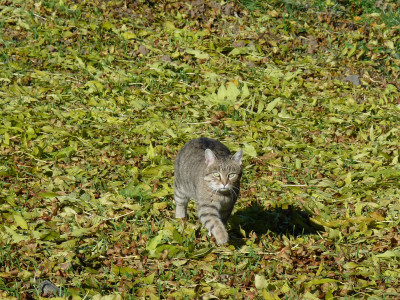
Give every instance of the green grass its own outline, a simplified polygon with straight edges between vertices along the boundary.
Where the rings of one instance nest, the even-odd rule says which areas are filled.
[[[223,2],[75,1],[16,1],[0,2],[0,298],[37,298],[41,296],[40,281],[49,280],[62,289],[63,296],[76,299],[108,296],[112,299],[162,298],[313,299],[395,299],[399,296],[399,158],[399,8],[396,1],[384,1],[377,7],[373,1],[258,1]],[[188,221],[174,220],[173,167],[175,156],[185,142],[200,135],[221,139],[233,152],[243,148],[245,156],[241,195],[229,224],[230,243],[218,247],[198,222],[194,204],[190,204]],[[348,75],[359,75],[363,85],[357,87],[341,80]]]

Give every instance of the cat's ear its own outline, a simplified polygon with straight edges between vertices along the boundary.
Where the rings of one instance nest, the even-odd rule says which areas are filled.
[[[205,160],[207,167],[214,163],[216,159],[216,157],[214,153],[210,149],[206,149],[205,152]]]
[[[233,160],[240,165],[242,164],[243,153],[242,149],[241,149],[232,156],[232,160]]]

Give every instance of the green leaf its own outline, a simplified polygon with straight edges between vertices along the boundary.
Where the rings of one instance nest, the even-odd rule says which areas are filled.
[[[106,30],[110,30],[112,27],[111,23],[107,21],[102,24],[102,28],[104,28]]]
[[[57,193],[51,192],[42,192],[44,193],[40,193],[37,195],[41,198],[53,198],[59,196]]]
[[[357,43],[355,43],[347,54],[348,59],[349,58],[354,55],[355,52],[357,48]]]
[[[227,100],[231,100],[232,101],[236,100],[239,95],[240,95],[240,91],[239,89],[234,83],[230,82],[227,85],[226,92],[226,96]]]
[[[196,259],[201,258],[205,256],[211,252],[213,248],[205,247],[206,248],[202,248],[194,252],[189,254],[188,256],[191,258]]]
[[[219,87],[217,95],[217,99],[221,101],[226,99],[225,98],[227,97],[227,91],[225,85],[226,84],[223,84]]]
[[[276,300],[276,298],[269,293],[268,290],[264,289],[262,291],[263,299],[266,300]]]
[[[88,87],[88,93],[98,93],[104,90],[104,88],[103,84],[96,80],[93,80],[89,81],[83,86]]]
[[[93,229],[91,228],[80,228],[73,230],[69,235],[73,237],[81,237],[89,233]],[[62,236],[65,237],[65,235]]]
[[[304,285],[306,289],[307,288],[308,288],[315,285],[319,285],[321,284],[337,282],[337,280],[329,278],[324,278],[322,279],[315,279],[308,282]]]
[[[384,259],[393,258],[400,258],[400,250],[388,250],[383,253],[375,255],[378,258]]]
[[[349,262],[343,265],[343,268],[348,269],[353,269],[359,266],[357,265],[359,264],[357,264],[353,262]]]
[[[8,132],[5,132],[4,135],[4,139],[3,141],[6,146],[9,146],[9,143],[10,137]]]
[[[173,230],[173,240],[178,243],[181,244],[183,242],[183,238],[181,234],[176,230]]]
[[[257,153],[257,152],[254,146],[250,144],[246,143],[244,143],[244,147],[243,149],[244,153],[248,155],[253,158],[256,158],[258,156]]]
[[[155,238],[150,239],[146,246],[146,250],[150,251],[155,250],[157,246],[161,244],[164,240],[164,235],[165,234],[161,233],[154,237]]]
[[[249,52],[249,48],[247,47],[242,47],[240,48],[235,48],[227,55],[234,57],[241,55],[248,54]]]
[[[122,274],[134,275],[141,274],[139,273],[141,272],[136,269],[128,267],[124,267],[114,266],[112,268],[112,272],[117,275],[124,275]]]
[[[275,99],[269,103],[268,104],[266,107],[266,111],[271,112],[276,106],[277,105],[278,105],[280,101],[281,103],[281,98],[277,98]]]
[[[40,234],[39,239],[43,241],[54,241],[60,239],[61,237],[59,232],[52,231],[48,230],[50,231],[42,232]],[[66,238],[64,235],[63,239]],[[73,236],[72,234],[71,236]]]
[[[149,257],[155,258],[159,258],[162,256],[160,255],[165,255],[165,250],[167,253],[169,258],[180,258],[184,257],[184,255],[183,248],[178,246],[172,245],[164,244],[156,247],[156,249],[149,251]]]
[[[242,92],[241,97],[243,99],[248,98],[250,96],[250,92],[246,83],[245,83],[242,88]]]
[[[369,137],[371,141],[374,141],[375,140],[374,129],[373,124],[370,128],[369,133]]]
[[[245,230],[240,226],[239,225],[239,230],[241,234],[244,238],[247,238]]]
[[[302,161],[301,160],[296,158],[295,161],[295,168],[298,170],[300,170],[302,166]]]
[[[157,211],[166,209],[167,207],[167,203],[165,202],[160,202],[158,203],[154,203],[153,206],[153,210]]]
[[[144,278],[143,279],[143,283],[149,285],[153,284],[154,283],[155,273],[153,273],[149,275]]]
[[[147,158],[152,159],[154,159],[156,155],[155,150],[151,143],[150,144],[147,149],[147,155],[146,153]]]
[[[204,60],[208,60],[210,56],[206,53],[199,50],[196,50],[188,48],[187,50],[186,48],[186,53],[193,55],[198,59]]]
[[[346,176],[344,180],[346,184],[346,185],[350,185],[352,182],[352,175],[350,171]]]
[[[131,32],[123,32],[122,34],[121,32],[121,36],[126,40],[128,40],[135,39],[137,37],[135,33]]]
[[[21,229],[25,229],[26,231],[28,229],[28,225],[24,218],[19,214],[14,214],[14,218],[15,222]]]
[[[13,243],[18,243],[22,241],[28,240],[29,238],[28,236],[22,235],[15,232],[14,230],[7,226],[4,226],[5,231],[9,236],[12,239]]]

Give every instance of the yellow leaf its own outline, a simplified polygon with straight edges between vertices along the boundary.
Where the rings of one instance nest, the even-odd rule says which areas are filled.
[[[384,45],[385,43],[385,47],[386,45],[389,49],[394,50],[395,50],[395,47],[393,41],[389,40],[387,41],[385,41]]]
[[[275,18],[279,17],[279,13],[275,10],[269,10],[267,13],[268,15],[274,18]]]
[[[369,212],[369,216],[374,219],[378,221],[383,221],[386,219],[380,214],[378,214],[380,213],[375,211],[370,213]]]
[[[264,289],[268,287],[268,280],[266,279],[264,275],[257,275],[259,274],[255,275],[255,287],[258,289]]]

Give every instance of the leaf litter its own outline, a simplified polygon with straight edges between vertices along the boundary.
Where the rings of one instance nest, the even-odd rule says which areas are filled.
[[[41,1],[1,1],[0,150],[0,297],[27,299],[48,296],[101,299],[142,298],[195,298],[334,299],[338,298],[395,299],[399,297],[399,126],[399,7],[395,1],[366,2],[320,1],[250,1],[224,2],[203,0],[187,2],[165,1],[155,4],[145,1]],[[227,246],[218,247],[197,221],[194,206],[187,221],[175,220],[173,212],[173,163],[177,152],[186,141],[202,135],[220,139],[234,151],[243,148],[246,156],[241,196],[228,227],[231,239]],[[43,291],[44,282],[50,290]]]

